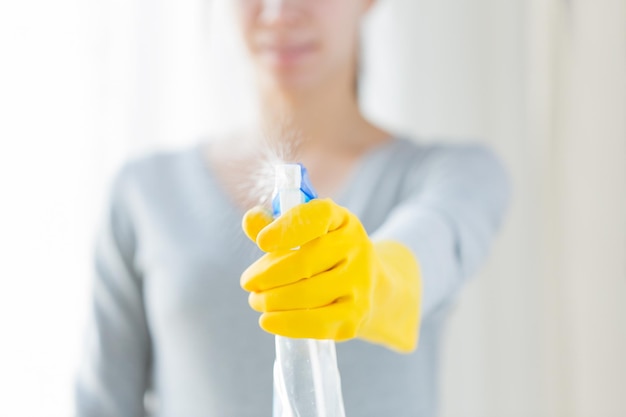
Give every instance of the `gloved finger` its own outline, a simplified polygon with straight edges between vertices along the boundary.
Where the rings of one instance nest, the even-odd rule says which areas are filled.
[[[249,304],[255,310],[262,313],[295,310],[310,309],[314,309],[327,306],[342,298],[350,295],[350,281],[346,279],[345,274],[346,269],[345,265],[312,277],[303,279],[292,284],[275,288],[268,291],[260,292],[251,292],[249,296]]]
[[[296,206],[284,213],[277,219],[259,232],[256,240],[259,247],[266,252],[285,250],[303,245],[331,231],[338,229],[346,222],[349,212],[344,208],[336,204],[330,199],[320,199]]]
[[[259,232],[273,221],[271,214],[262,206],[255,206],[244,214],[242,221],[242,227],[246,236],[256,243],[257,236]]]
[[[296,250],[285,250],[267,253],[247,268],[241,275],[240,284],[245,291],[262,292],[277,287],[292,284],[304,278],[308,278],[333,268],[348,256],[348,252],[353,245],[353,241],[347,237],[343,230],[338,230],[301,246]]]
[[[328,306],[316,309],[296,310],[281,312],[270,312],[262,314],[259,320],[260,326],[266,331],[273,334],[294,338],[329,339],[340,341],[348,340],[356,337],[360,322],[353,310],[351,303],[340,301]]]

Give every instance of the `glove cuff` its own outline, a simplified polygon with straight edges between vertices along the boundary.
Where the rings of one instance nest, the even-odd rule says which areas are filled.
[[[374,242],[374,249],[376,256],[376,284],[373,296],[370,318],[364,323],[358,336],[365,340],[382,345],[402,353],[409,353],[415,350],[418,342],[420,318],[422,286],[420,270],[418,261],[409,248],[398,242],[389,240]]]

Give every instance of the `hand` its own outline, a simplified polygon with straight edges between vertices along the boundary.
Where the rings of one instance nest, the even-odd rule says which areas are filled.
[[[417,262],[410,250],[403,245],[393,241],[372,242],[358,218],[346,209],[337,205],[330,199],[312,201],[295,207],[273,221],[269,213],[258,206],[247,212],[243,220],[243,230],[266,254],[248,268],[241,276],[241,287],[250,292],[249,303],[254,310],[262,313],[259,322],[263,329],[274,334],[295,338],[331,339],[341,341],[357,337],[404,353],[415,349],[418,337],[420,313],[421,281]]]

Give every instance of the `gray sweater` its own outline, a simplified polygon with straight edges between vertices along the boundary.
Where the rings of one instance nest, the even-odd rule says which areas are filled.
[[[76,410],[78,417],[127,417],[145,415],[144,394],[152,392],[154,415],[172,417],[270,417],[272,413],[272,368],[274,357],[274,338],[258,328],[258,314],[247,305],[247,294],[239,287],[239,278],[244,269],[262,254],[243,234],[240,224],[243,213],[235,206],[205,164],[200,145],[180,152],[156,154],[127,163],[114,180],[104,223],[96,245],[92,311],[85,351],[76,386]],[[421,264],[423,280],[422,320],[419,347],[413,354],[401,354],[356,339],[336,345],[347,417],[398,417],[435,416],[437,407],[438,365],[441,332],[447,306],[485,258],[508,201],[510,187],[504,170],[492,153],[478,145],[424,145],[400,138],[377,147],[363,158],[336,201],[358,215],[372,239],[396,239],[411,248]]]

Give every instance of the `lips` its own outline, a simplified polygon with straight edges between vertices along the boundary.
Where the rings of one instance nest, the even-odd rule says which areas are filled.
[[[261,54],[275,65],[287,65],[296,64],[312,54],[315,50],[315,44],[311,42],[304,42],[302,43],[293,43],[289,44],[273,43],[262,44],[259,48]]]

